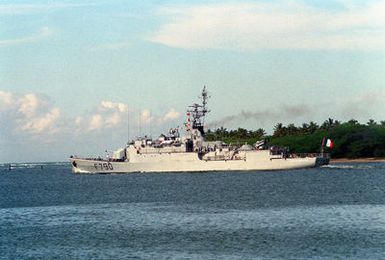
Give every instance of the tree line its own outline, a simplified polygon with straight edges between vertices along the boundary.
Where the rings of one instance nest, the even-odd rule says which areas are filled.
[[[334,146],[332,150],[325,149],[325,151],[330,152],[332,157],[337,158],[385,157],[385,121],[376,122],[371,118],[367,123],[363,124],[354,119],[344,122],[329,118],[320,125],[314,122],[304,123],[299,126],[292,124],[286,124],[278,123],[274,126],[272,135],[267,135],[265,130],[261,128],[254,130],[248,130],[243,128],[239,128],[234,130],[229,130],[223,127],[213,130],[209,129],[206,134],[207,141],[221,140],[229,144],[245,144],[243,143],[253,144],[260,140],[265,140],[267,145],[275,145],[283,147],[289,147],[290,151],[296,153],[304,153],[319,152],[321,148],[322,137],[326,137],[333,140]]]

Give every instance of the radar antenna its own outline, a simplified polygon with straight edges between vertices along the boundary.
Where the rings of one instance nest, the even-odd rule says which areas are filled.
[[[207,109],[206,104],[207,106],[207,100],[211,97],[209,96],[208,95],[208,90],[207,92],[206,87],[205,85],[200,96],[198,97],[202,100],[202,104],[199,104],[195,103],[192,105],[190,105],[187,111],[187,115],[192,117],[192,129],[198,129],[200,132],[203,137],[204,135],[204,123],[205,115],[211,111]]]

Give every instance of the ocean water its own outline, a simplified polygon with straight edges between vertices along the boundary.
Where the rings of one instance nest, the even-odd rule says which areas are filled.
[[[321,168],[285,171],[188,173],[149,174],[75,175],[71,173],[69,163],[53,163],[49,164],[13,164],[10,171],[8,165],[0,165],[0,258],[20,259],[47,258],[72,259],[76,258],[97,259],[137,258],[142,259],[294,259],[324,258],[377,259],[385,258],[385,163],[336,164]]]

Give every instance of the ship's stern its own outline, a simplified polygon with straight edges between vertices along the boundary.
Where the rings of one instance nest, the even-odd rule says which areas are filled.
[[[315,167],[320,167],[324,165],[328,165],[330,162],[330,154],[326,153],[325,153],[318,155],[316,159]]]

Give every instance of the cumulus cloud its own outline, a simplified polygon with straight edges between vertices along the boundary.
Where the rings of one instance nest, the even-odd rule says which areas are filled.
[[[13,94],[11,92],[3,91],[0,90],[0,111],[3,110],[8,109],[13,106],[14,106],[14,101]]]
[[[165,122],[174,120],[180,117],[180,113],[173,108],[172,108],[163,116],[162,121]]]
[[[141,124],[148,124],[153,122],[158,125],[174,120],[180,117],[180,113],[173,108],[170,108],[168,112],[162,116],[160,115],[153,115],[149,109],[143,109],[140,114],[140,118],[139,119]]]
[[[152,115],[151,114],[150,110],[146,109],[142,110],[142,111],[140,115],[140,123],[145,124],[146,124],[150,123],[153,119]]]
[[[75,120],[75,125],[79,126],[82,122],[83,120],[84,119],[80,116],[76,116],[78,117],[75,117],[74,122]]]
[[[36,94],[32,93],[30,93],[25,95],[19,100],[20,104],[18,111],[22,113],[24,115],[28,117],[32,116],[35,113],[41,102],[40,101]]]
[[[128,110],[128,106],[122,103],[104,100],[100,102],[100,104],[96,108],[94,114],[88,117],[87,116],[88,120],[84,120],[84,117],[78,116],[74,119],[76,127],[78,127],[76,132],[79,133],[85,132],[84,130],[88,131],[92,131],[105,129],[112,128],[118,126],[122,123],[123,119],[127,117]]]
[[[102,101],[94,110],[94,112],[90,115],[77,116],[71,120],[75,126],[75,131],[78,135],[96,131],[100,132],[109,129],[116,129],[120,128],[125,130],[128,123],[128,113],[129,109],[126,104],[110,101]],[[149,109],[143,109],[131,114],[132,116],[130,124],[134,130],[136,126],[143,127],[151,124],[154,126],[162,127],[162,124],[180,118],[180,113],[173,108],[171,108],[163,115],[152,114]]]
[[[109,101],[102,101],[101,103],[101,107],[104,109],[109,109],[116,110],[120,112],[127,112],[128,110],[128,106],[126,104],[120,103]]]
[[[90,130],[94,130],[99,129],[103,127],[103,119],[101,115],[99,114],[94,114],[96,115],[92,115],[89,122],[89,126],[88,129]]]
[[[114,113],[108,117],[105,122],[106,122],[107,126],[108,127],[112,127],[121,123],[122,120],[120,115],[118,113]]]
[[[29,93],[24,95],[20,95],[9,92],[0,91],[0,110],[1,122],[4,126],[6,124],[11,131],[20,131],[26,134],[39,134],[44,132],[49,133],[58,132],[60,129],[58,125],[58,120],[60,116],[60,110],[57,108],[52,106],[48,100],[48,99],[35,93]]]
[[[303,2],[287,1],[274,1],[272,2],[238,2],[211,4],[174,6],[160,9],[158,14],[169,19],[158,30],[150,36],[150,41],[177,48],[192,49],[240,49],[244,50],[267,49],[380,49],[385,49],[385,34],[381,33],[385,30],[385,1],[372,1],[363,6],[355,5],[348,1],[345,3],[345,7],[337,10],[327,10],[304,4]]]
[[[48,112],[40,117],[36,117],[30,118],[27,120],[22,120],[23,122],[23,126],[22,124],[21,129],[29,132],[35,134],[41,133],[44,131],[49,131],[50,133],[54,133],[59,131],[59,129],[55,124],[59,118],[60,116],[60,111],[58,108],[54,108]]]
[[[118,113],[105,113],[103,114],[93,114],[90,118],[88,122],[88,125],[87,130],[90,131],[103,129],[110,128],[120,125],[122,121],[122,115]],[[80,118],[76,118],[75,120],[75,124],[81,127],[77,130],[80,130],[84,128],[80,124],[84,121]]]

